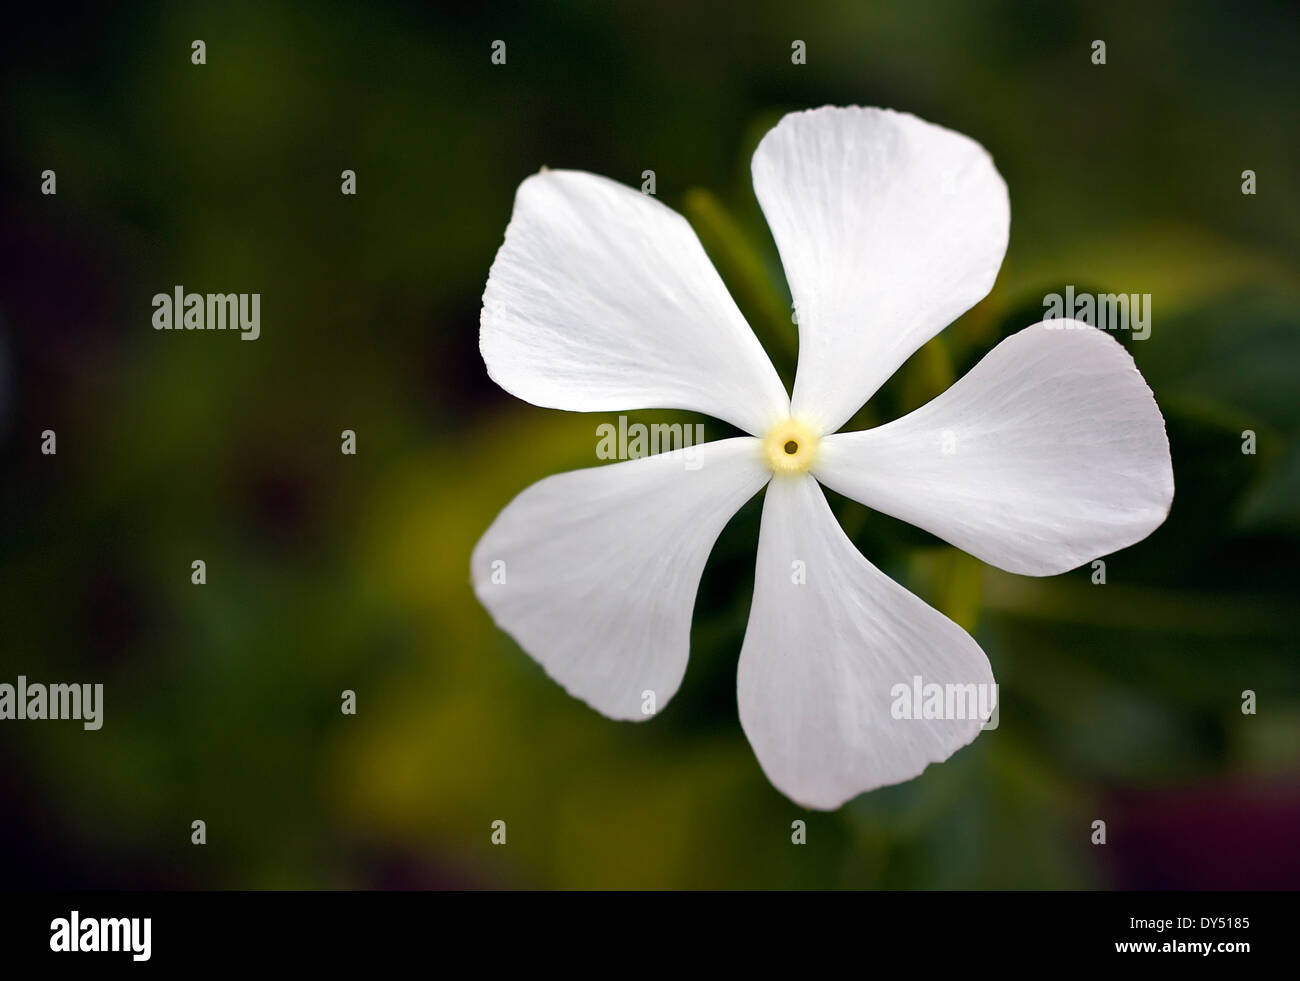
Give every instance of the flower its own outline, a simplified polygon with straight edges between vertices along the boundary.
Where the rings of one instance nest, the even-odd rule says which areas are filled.
[[[967,632],[886,576],[859,553],[835,520],[819,485],[920,527],[990,564],[1023,575],[1055,575],[1143,539],[1166,518],[1174,483],[1163,417],[1128,352],[1100,329],[1054,330],[1062,321],[1036,324],[1004,340],[950,389],[907,416],[863,432],[837,431],[914,351],[989,292],[1006,251],[1009,226],[1008,191],[985,149],[965,136],[890,109],[826,107],[787,115],[761,140],[751,163],[756,194],[774,236],[798,312],[799,353],[793,394],[786,389],[683,218],[652,197],[582,171],[544,171],[523,181],[482,301],[480,348],[490,376],[505,390],[536,405],[586,412],[651,408],[690,409],[725,420],[752,435],[692,446],[695,467],[683,466],[683,450],[548,477],[523,491],[503,510],[475,547],[470,566],[475,593],[497,623],[571,693],[612,719],[647,719],[647,692],[660,710],[684,677],[694,596],[708,555],[724,524],[765,486],[752,605],[739,660],[737,691],[741,724],[767,777],[790,799],[828,810],[867,790],[912,778],[973,740],[984,717],[894,718],[894,691],[915,679],[960,690],[994,684],[987,657]]]

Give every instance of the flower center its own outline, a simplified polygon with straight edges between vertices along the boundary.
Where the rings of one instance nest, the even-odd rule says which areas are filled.
[[[772,427],[764,439],[763,450],[766,463],[774,473],[797,474],[807,472],[813,464],[819,439],[818,434],[808,424],[796,419],[788,419]]]

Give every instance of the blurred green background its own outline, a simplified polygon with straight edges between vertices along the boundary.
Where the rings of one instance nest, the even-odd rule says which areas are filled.
[[[70,722],[0,723],[0,883],[10,886],[1047,888],[1300,886],[1300,674],[1295,625],[1300,497],[1300,71],[1294,3],[710,3],[658,1],[475,6],[444,13],[413,4],[80,4],[58,14],[11,11],[0,45],[0,680],[104,682],[105,726],[95,733]],[[976,633],[1002,686],[1001,727],[912,782],[866,795],[830,814],[804,812],[768,786],[737,723],[734,673],[749,605],[760,496],[724,532],[701,583],[685,685],[653,724],[611,723],[568,696],[493,625],[468,588],[468,552],[500,507],[547,473],[593,465],[598,417],[539,409],[515,400],[489,382],[476,348],[479,299],[519,181],[543,165],[591,170],[635,186],[653,168],[660,199],[687,214],[787,380],[795,362],[788,292],[747,176],[752,147],[784,111],[829,103],[895,106],[970,135],[990,150],[1011,190],[1012,243],[993,294],[912,359],[857,419],[878,423],[927,400],[1005,336],[1042,318],[1042,295],[1064,288],[1152,294],[1152,335],[1130,345],[1167,418],[1178,489],[1169,521],[1143,543],[1107,558],[1107,585],[1092,585],[1088,569],[1041,581],[986,568],[925,534],[838,498],[832,504],[868,558]],[[262,338],[152,331],[150,298],[179,284],[191,290],[262,293]],[[490,845],[490,822],[508,821],[508,845]],[[339,194],[342,169],[357,171],[358,195]],[[357,432],[357,456],[339,454],[341,430]],[[57,171],[58,195],[40,195],[42,170]],[[794,819],[808,821],[808,845],[789,843]],[[340,714],[341,690],[357,692],[357,716]],[[192,820],[207,821],[208,844],[190,845]],[[38,450],[45,428],[57,430],[57,457]],[[207,561],[208,585],[190,584],[193,559]],[[1095,819],[1107,821],[1108,844],[1088,843]],[[1107,65],[1090,63],[1092,40],[1107,41]],[[192,40],[206,41],[207,65],[190,64]],[[490,64],[493,40],[507,41],[507,64]],[[1257,172],[1258,194],[1240,193],[1244,169]],[[792,41],[806,41],[807,65],[791,64]],[[1244,689],[1257,692],[1258,714],[1242,715]],[[1257,432],[1258,453],[1241,453],[1244,429]]]

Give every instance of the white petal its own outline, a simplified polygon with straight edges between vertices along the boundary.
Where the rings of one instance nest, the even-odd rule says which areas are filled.
[[[993,565],[1023,575],[1054,575],[1139,541],[1164,522],[1173,496],[1173,474],[1163,419],[1152,394],[1127,351],[1106,333],[1070,319],[1036,324],[1004,340],[950,389],[911,414],[872,430],[828,436],[821,441],[815,474],[826,486],[867,505],[925,529]]]
[[[470,566],[475,593],[497,622],[569,692],[610,717],[643,721],[643,692],[654,692],[655,709],[662,709],[678,688],[686,667],[693,605],[703,567],[719,533],[738,508],[761,488],[771,474],[761,462],[759,440],[742,436],[635,460],[547,477],[522,492],[499,515],[475,548]]]
[[[859,553],[840,527],[815,480],[806,476],[776,478],[769,484],[762,517],[754,597],[739,666],[738,693],[741,722],[765,773],[777,788],[802,805],[829,810],[864,791],[913,778],[930,763],[945,760],[977,735],[983,720],[975,711],[954,711],[970,718],[929,719],[893,717],[898,684],[912,690],[914,677],[923,685],[983,685],[987,706],[995,705],[992,673],[984,653],[965,631],[879,571]],[[795,563],[803,563],[807,582],[799,583]]]
[[[771,422],[788,415],[789,399],[772,365],[720,279],[687,221],[654,198],[602,177],[575,171],[544,171],[520,184],[505,239],[490,271],[481,314],[480,348],[490,376],[510,393],[537,405],[579,411],[673,408],[699,411],[730,422],[751,433],[762,434]]]
[[[1009,232],[1009,202],[1006,187],[987,152],[970,138],[903,113],[879,109],[826,107],[785,116],[761,141],[751,162],[755,190],[778,247],[796,306],[800,337],[799,360],[793,399],[794,412],[830,433],[838,429],[916,349],[988,293],[1003,259]]]

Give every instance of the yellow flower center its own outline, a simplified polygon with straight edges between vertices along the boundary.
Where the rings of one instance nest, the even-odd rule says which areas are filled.
[[[775,474],[799,474],[807,472],[814,462],[819,439],[818,433],[804,422],[792,418],[777,424],[765,436],[763,446],[765,461]]]

